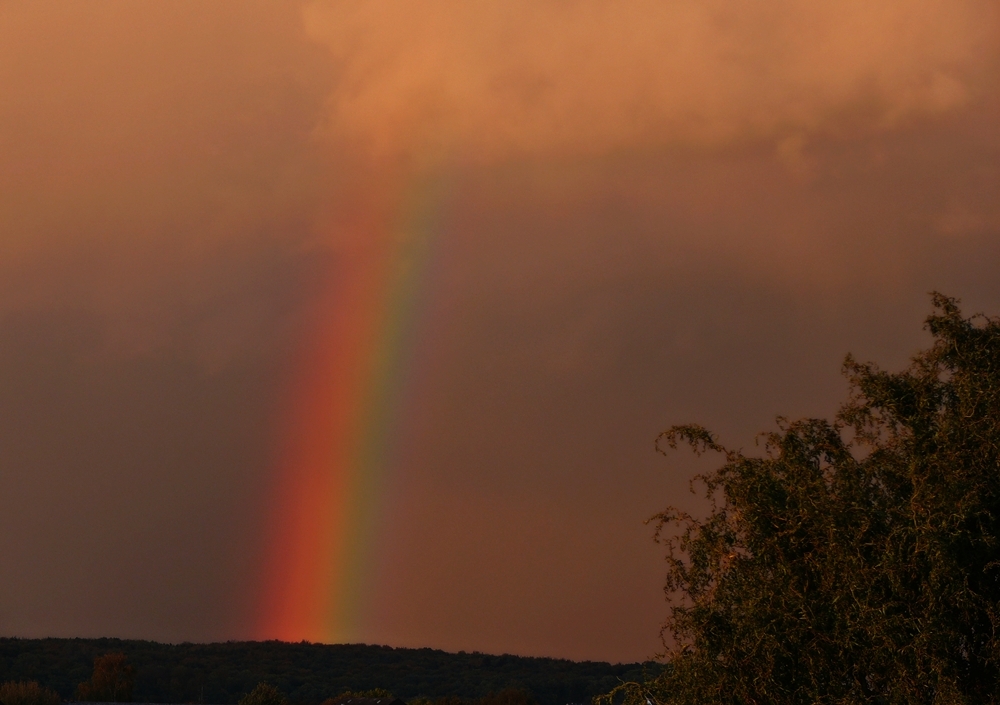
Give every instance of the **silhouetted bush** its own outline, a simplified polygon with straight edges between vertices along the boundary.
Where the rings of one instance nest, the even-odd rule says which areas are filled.
[[[339,645],[276,642],[238,642],[207,644],[173,644],[113,639],[17,639],[0,637],[0,682],[11,680],[37,680],[56,690],[64,700],[73,699],[77,684],[91,675],[95,657],[111,652],[123,652],[136,670],[132,700],[148,703],[222,703],[234,705],[261,680],[273,684],[295,704],[316,705],[338,693],[383,687],[406,701],[421,696],[432,700],[453,695],[464,705],[470,700],[511,688],[528,690],[540,705],[561,705],[588,702],[593,695],[610,690],[618,683],[642,678],[643,664],[614,664],[474,653],[450,653],[429,649],[411,649],[353,644]]]
[[[393,695],[389,690],[381,688],[368,689],[370,690],[354,691],[348,690],[334,697],[324,700],[320,705],[339,705],[351,699],[393,699]]]
[[[36,681],[22,682],[11,682],[0,684],[0,705],[59,705],[60,699],[55,691],[42,687]]]
[[[239,705],[288,705],[288,698],[275,687],[265,682],[260,682],[253,690],[242,697],[239,702]]]
[[[77,700],[84,702],[131,702],[135,672],[133,667],[128,664],[124,653],[116,652],[97,657],[94,662],[94,669],[91,679],[78,685],[76,693]]]
[[[527,691],[520,689],[509,688],[495,693],[491,693],[475,701],[475,705],[537,705],[533,696]]]
[[[963,317],[955,300],[934,294],[935,312],[925,321],[934,345],[914,356],[908,368],[895,374],[847,357],[844,367],[852,392],[835,419],[779,420],[779,429],[766,435],[762,457],[724,447],[701,426],[677,426],[663,433],[658,441],[720,454],[722,466],[699,477],[712,506],[708,517],[700,520],[672,507],[653,519],[668,550],[667,592],[673,600],[665,631],[670,637],[668,666],[656,676],[620,686],[599,701],[629,705],[816,705],[984,705],[1000,703],[1000,318]]]

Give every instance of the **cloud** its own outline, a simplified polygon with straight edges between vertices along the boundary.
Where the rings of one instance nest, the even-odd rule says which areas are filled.
[[[291,3],[253,3],[253,11],[238,3],[101,3],[44,1],[0,4],[0,158],[0,255],[4,263],[68,248],[114,245],[130,250],[167,245],[172,255],[182,248],[197,257],[200,249],[267,230],[288,230],[289,221],[304,221],[312,196],[324,181],[324,166],[312,148],[311,134],[329,88],[328,58],[304,36],[298,7]]]
[[[290,280],[307,292],[329,258],[315,249],[317,211],[336,198],[340,174],[312,135],[332,84],[329,56],[305,35],[297,2],[245,2],[93,3],[77,0],[41,0],[29,3],[0,3],[0,258],[0,320],[10,312],[72,309],[98,314],[105,324],[108,347],[133,353],[171,344],[213,369],[243,350],[269,346],[277,308],[290,304],[282,287]]]
[[[344,0],[320,0],[305,7],[308,33],[328,45],[342,75],[330,100],[328,135],[361,141],[376,154],[438,150],[486,159],[529,153],[593,153],[669,145],[717,146],[750,140],[777,140],[790,155],[802,136],[888,129],[919,117],[941,115],[978,99],[985,68],[998,57],[997,6],[984,0],[928,0],[901,2],[763,0],[759,2],[634,0],[626,4],[595,0],[511,0],[470,3],[459,0],[432,0],[410,3]]]

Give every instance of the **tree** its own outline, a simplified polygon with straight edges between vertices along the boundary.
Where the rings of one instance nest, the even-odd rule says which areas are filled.
[[[538,705],[531,693],[522,689],[508,688],[495,693],[491,693],[477,700],[477,705]]]
[[[852,392],[834,420],[779,421],[778,430],[764,435],[764,454],[758,458],[725,447],[701,426],[676,426],[656,439],[660,452],[687,444],[697,453],[720,453],[722,466],[696,478],[712,505],[706,519],[697,519],[672,507],[653,518],[657,537],[667,548],[669,617],[664,627],[666,669],[642,683],[625,683],[601,700],[635,704],[826,703],[945,704],[1000,703],[1000,318],[962,317],[957,300],[933,294],[934,312],[925,320],[934,344],[914,357],[906,370],[892,374],[848,357],[843,365]]]
[[[337,705],[351,699],[394,699],[391,691],[381,688],[373,688],[375,689],[356,691],[348,690],[335,697],[324,700],[321,705]]]
[[[409,701],[409,705],[537,705],[537,701],[529,691],[523,689],[508,688],[495,692],[491,692],[482,697],[469,699],[452,695],[432,699],[424,697],[414,699]]]
[[[239,705],[288,705],[288,701],[284,694],[275,687],[265,682],[261,682],[249,693],[245,694],[239,701]]]
[[[93,673],[90,680],[80,683],[77,688],[76,696],[79,701],[86,702],[131,702],[135,675],[134,668],[128,664],[126,656],[120,652],[105,654],[95,659]]]
[[[0,705],[59,705],[60,699],[57,693],[50,689],[41,687],[36,681],[24,682],[9,681],[0,685]]]

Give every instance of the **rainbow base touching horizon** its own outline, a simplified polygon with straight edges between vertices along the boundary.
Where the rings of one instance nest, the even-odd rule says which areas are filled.
[[[409,372],[409,363],[441,197],[441,181],[415,182],[399,199],[395,223],[373,218],[364,228],[320,303],[313,336],[300,363],[278,464],[274,520],[267,547],[263,600],[258,631],[259,637],[289,641],[344,642],[358,638],[370,589],[384,493],[393,462],[394,440]]]

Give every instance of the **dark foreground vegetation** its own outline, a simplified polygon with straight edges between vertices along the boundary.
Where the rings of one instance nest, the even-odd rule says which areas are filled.
[[[35,681],[67,701],[79,696],[81,684],[98,687],[99,674],[95,672],[95,659],[106,654],[124,654],[135,676],[127,698],[137,702],[235,704],[261,682],[268,682],[292,702],[314,705],[346,692],[382,689],[404,700],[449,698],[443,705],[457,705],[504,691],[520,691],[540,705],[590,702],[591,697],[609,690],[621,682],[641,679],[643,666],[471,653],[450,653],[429,649],[408,649],[377,646],[271,642],[237,642],[210,644],[162,644],[154,642],[111,639],[0,639],[0,682]]]
[[[983,705],[1000,702],[1000,319],[962,316],[955,300],[934,295],[935,311],[926,321],[934,343],[899,374],[848,359],[844,364],[852,392],[834,420],[779,421],[779,429],[764,436],[763,455],[750,455],[724,447],[702,426],[675,426],[659,438],[664,449],[689,444],[697,453],[718,453],[721,467],[699,478],[714,507],[704,520],[672,508],[654,518],[668,553],[667,592],[674,597],[665,632],[669,639],[668,665],[658,676],[621,686],[603,700],[636,705],[731,705],[760,704]]]

